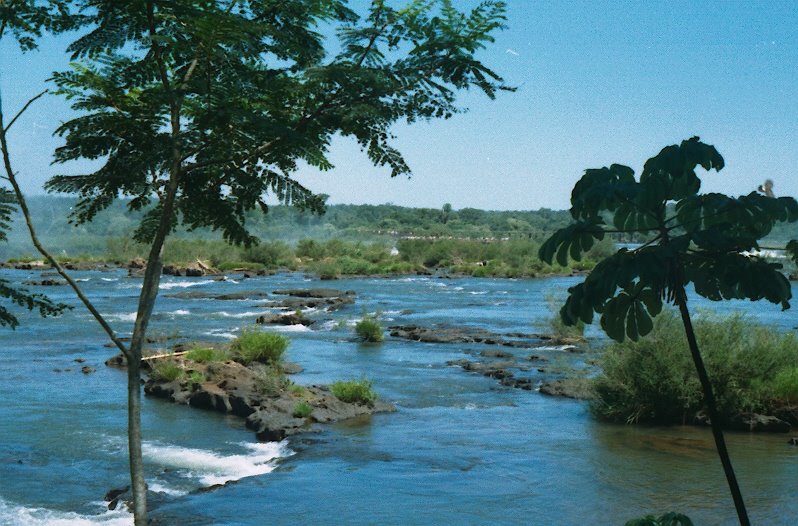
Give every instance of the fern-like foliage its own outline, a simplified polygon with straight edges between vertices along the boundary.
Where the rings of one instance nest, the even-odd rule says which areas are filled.
[[[414,0],[401,10],[376,0],[362,13],[352,10],[344,0],[274,0],[135,2],[84,0],[82,12],[90,14],[93,29],[69,46],[77,65],[54,76],[61,94],[69,98],[81,115],[57,129],[65,141],[55,154],[59,164],[79,159],[101,160],[101,167],[90,174],[57,176],[47,183],[48,190],[79,195],[72,221],[87,222],[119,196],[131,197],[131,210],[158,203],[173,183],[178,189],[173,224],[218,229],[229,242],[248,245],[257,241],[247,230],[246,212],[259,208],[266,211],[269,197],[321,214],[325,201],[291,177],[301,163],[327,170],[333,167],[327,155],[333,135],[354,137],[375,165],[388,167],[393,176],[410,173],[410,167],[392,143],[391,127],[398,121],[449,117],[457,112],[455,92],[475,86],[491,98],[506,87],[500,77],[474,57],[476,52],[490,42],[505,23],[505,2],[486,0],[469,12],[461,12],[449,0]],[[138,239],[151,240],[162,208],[154,206],[137,232]],[[326,41],[334,34],[339,42]]]
[[[697,293],[711,300],[735,299],[766,300],[788,309],[792,295],[790,284],[782,272],[782,265],[758,255],[759,240],[768,235],[778,222],[798,222],[798,202],[790,197],[775,198],[753,193],[735,198],[717,193],[700,194],[701,183],[695,168],[722,170],[725,161],[715,148],[694,137],[677,145],[669,146],[647,161],[638,182],[631,168],[619,165],[588,170],[575,186],[571,196],[573,224],[555,233],[541,247],[539,255],[544,261],[566,264],[569,258],[577,260],[599,240],[609,233],[635,233],[646,238],[640,247],[631,250],[623,248],[597,265],[583,282],[569,289],[569,296],[561,311],[565,324],[591,323],[595,313],[600,315],[601,326],[611,338],[621,341],[626,337],[635,340],[653,330],[652,318],[662,310],[663,302],[674,301],[674,291],[692,283]],[[798,243],[792,240],[787,247],[788,255],[798,260]]]

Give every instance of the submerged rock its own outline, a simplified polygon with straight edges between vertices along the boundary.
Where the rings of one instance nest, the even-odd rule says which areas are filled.
[[[582,378],[564,378],[542,383],[539,389],[540,393],[552,396],[556,396],[584,400],[592,399],[594,396],[589,380]]]
[[[405,325],[403,326],[391,326],[387,328],[391,336],[418,342],[455,344],[453,343],[468,344],[473,343],[502,346],[516,348],[532,348],[551,345],[557,341],[548,336],[536,334],[518,333],[498,333],[479,328],[467,327],[451,327],[438,325],[430,327],[426,327],[414,325]]]
[[[291,325],[300,325],[309,326],[313,324],[315,320],[310,319],[300,313],[288,313],[286,314],[266,314],[261,316],[256,319],[256,323],[261,324],[284,325],[288,326]]]

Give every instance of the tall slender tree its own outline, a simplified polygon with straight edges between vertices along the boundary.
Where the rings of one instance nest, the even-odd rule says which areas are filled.
[[[325,170],[332,167],[327,155],[331,140],[337,134],[355,138],[375,165],[387,166],[393,176],[411,171],[400,152],[391,145],[391,126],[398,121],[451,117],[457,110],[455,92],[475,86],[491,98],[506,87],[499,76],[480,62],[476,55],[505,23],[505,2],[484,0],[468,13],[458,11],[451,0],[415,0],[398,10],[382,0],[373,0],[363,15],[348,7],[345,0],[135,0],[131,1],[81,0],[80,4],[95,29],[71,44],[75,68],[54,76],[60,91],[81,115],[58,128],[66,143],[56,151],[57,162],[96,158],[103,165],[91,174],[53,177],[46,186],[49,190],[80,195],[73,219],[77,222],[89,221],[120,196],[130,197],[129,209],[148,209],[134,236],[150,246],[131,344],[123,350],[128,362],[129,448],[136,525],[146,524],[146,489],[141,453],[140,398],[140,365],[142,346],[158,292],[164,242],[178,224],[216,229],[231,243],[250,245],[258,241],[246,230],[245,213],[256,208],[268,210],[266,195],[320,213],[324,200],[290,177],[301,161]]]
[[[626,336],[635,341],[653,330],[652,317],[660,313],[665,302],[678,308],[684,326],[688,348],[701,384],[715,442],[741,525],[749,524],[747,512],[726,446],[711,384],[695,336],[688,307],[687,287],[692,284],[696,293],[713,301],[728,299],[768,300],[787,309],[792,296],[790,284],[781,271],[783,266],[758,254],[759,241],[770,233],[776,222],[798,222],[798,202],[792,197],[772,198],[755,192],[735,198],[718,193],[700,194],[701,182],[695,171],[697,167],[719,171],[724,167],[724,160],[715,148],[694,137],[677,145],[668,146],[646,162],[638,182],[631,168],[617,164],[599,169],[589,169],[574,187],[571,198],[573,223],[552,235],[539,249],[540,258],[550,263],[555,259],[564,266],[569,258],[577,260],[598,240],[610,233],[634,233],[645,240],[635,249],[622,248],[596,265],[583,282],[568,289],[569,295],[559,314],[566,325],[593,322],[594,313],[600,314],[601,327],[614,340],[622,342]],[[798,241],[788,243],[788,252],[798,262]]]

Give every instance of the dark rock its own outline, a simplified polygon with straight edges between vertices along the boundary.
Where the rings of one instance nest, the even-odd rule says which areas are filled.
[[[299,364],[296,363],[284,362],[281,367],[284,374],[292,375],[301,373],[305,369]]]
[[[300,298],[337,298],[349,296],[355,296],[357,292],[350,290],[344,291],[328,288],[318,288],[314,289],[285,289],[272,291],[274,295],[285,295]]]
[[[84,363],[86,360],[83,358],[79,357],[79,358],[74,359],[74,362],[79,363]]]
[[[530,355],[527,359],[530,361],[547,361],[549,360],[545,357],[532,354],[534,355]]]
[[[315,321],[304,316],[300,313],[289,313],[287,314],[268,314],[260,316],[256,319],[256,323],[261,324],[284,325],[301,325],[308,326],[312,325]]]
[[[496,333],[482,329],[469,327],[451,327],[441,326],[425,327],[413,325],[393,326],[388,327],[391,336],[415,341],[431,343],[479,343],[489,345],[497,345],[520,348],[532,348],[543,345],[542,338],[537,335],[514,333],[508,334]],[[514,339],[521,337],[525,339]]]
[[[795,446],[798,446],[798,437],[792,437],[788,442],[788,444]]]
[[[792,405],[787,405],[779,408],[773,411],[773,415],[781,420],[787,422],[793,426],[798,426],[798,406]]]
[[[34,286],[62,286],[68,283],[64,280],[45,279],[41,280],[31,280],[23,281],[23,285]]]
[[[84,374],[90,374],[95,372],[96,370],[95,368],[88,366],[84,366],[81,368],[81,372]]]
[[[127,268],[130,269],[145,269],[146,267],[147,261],[142,258],[135,258],[128,263]]]
[[[734,430],[756,432],[771,432],[786,433],[791,430],[790,424],[774,416],[767,416],[748,412],[744,412],[733,417],[729,423],[729,428]]]
[[[495,350],[484,350],[479,353],[482,357],[497,358],[513,358],[513,354],[505,351]]]

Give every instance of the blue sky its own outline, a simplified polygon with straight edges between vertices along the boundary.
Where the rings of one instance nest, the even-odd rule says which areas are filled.
[[[491,101],[475,92],[463,94],[460,101],[471,110],[446,121],[396,126],[397,143],[413,169],[413,177],[391,179],[384,170],[372,168],[356,144],[336,139],[330,156],[337,168],[321,173],[303,167],[296,176],[315,191],[329,194],[331,203],[378,203],[438,207],[447,201],[457,208],[514,209],[567,208],[571,189],[584,170],[621,162],[639,171],[644,161],[664,147],[695,135],[716,146],[726,160],[726,170],[705,176],[704,190],[740,194],[749,192],[768,177],[774,179],[776,194],[798,196],[798,179],[792,175],[798,156],[798,1],[659,2],[547,1],[509,0],[509,27],[480,57],[519,89]],[[41,183],[56,172],[79,172],[87,166],[50,167],[51,152],[60,140],[50,136],[58,123],[71,115],[65,103],[52,96],[40,102],[16,125],[11,137],[15,164],[29,194],[42,193]],[[40,51],[22,56],[7,42],[0,44],[0,77],[6,115],[11,115],[30,96],[45,88],[50,71],[65,68],[64,39],[45,39]]]

